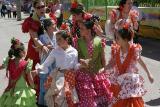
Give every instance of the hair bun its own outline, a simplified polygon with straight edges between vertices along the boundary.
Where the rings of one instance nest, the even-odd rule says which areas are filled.
[[[11,44],[13,45],[21,43],[20,42],[20,40],[19,40],[14,37],[11,39]]]

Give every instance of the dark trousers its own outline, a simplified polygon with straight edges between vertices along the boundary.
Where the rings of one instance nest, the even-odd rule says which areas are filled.
[[[15,10],[13,13],[13,18],[16,18],[17,14]]]
[[[7,10],[8,18],[11,18],[11,10]]]
[[[5,10],[1,9],[1,17],[4,17],[5,19]]]

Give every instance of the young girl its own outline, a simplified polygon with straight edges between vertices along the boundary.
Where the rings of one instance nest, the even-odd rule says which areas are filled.
[[[36,100],[35,91],[29,86],[33,86],[33,82],[31,74],[30,70],[31,72],[33,62],[30,60],[26,61],[23,59],[25,55],[25,53],[24,44],[20,42],[20,41],[16,39],[12,39],[11,42],[12,44],[10,49],[8,53],[9,56],[5,59],[4,59],[3,63],[0,67],[0,69],[2,69],[6,68],[7,72],[6,74],[9,80],[9,83],[3,94],[0,98],[0,103],[1,107],[37,107],[36,104]]]
[[[77,100],[75,89],[74,90],[75,84],[75,80],[74,69],[76,69],[78,61],[78,54],[77,50],[73,48],[70,44],[71,44],[71,40],[70,37],[66,31],[61,30],[56,33],[56,38],[58,47],[52,51],[45,61],[39,68],[40,69],[44,70],[47,74],[48,72],[48,67],[54,62],[56,63],[56,67],[57,69],[52,71],[49,76],[47,82],[45,83],[45,87],[48,89],[46,93],[45,98],[48,107],[52,107],[57,106],[66,107],[67,105],[70,107],[76,105],[73,103],[77,103],[78,99]]]
[[[42,50],[41,49],[40,56],[40,63],[42,64],[48,56],[50,54],[51,50],[56,48],[57,44],[56,43],[56,38],[55,34],[57,30],[56,27],[56,22],[55,24],[54,20],[48,19],[44,19],[42,23],[43,23],[43,26],[46,31],[44,34],[39,36],[40,41],[49,49],[49,52],[47,53]],[[43,71],[41,71],[39,75],[40,79],[40,90],[39,101],[38,101],[40,105],[45,105],[44,96],[45,95],[44,82],[46,79],[48,74],[43,73]],[[47,69],[50,69],[50,71],[53,69],[55,64],[54,63]]]
[[[115,25],[118,20],[121,19],[125,20],[131,24],[134,30],[137,30],[138,28],[138,19],[139,15],[137,11],[132,9],[131,9],[133,4],[133,0],[120,0],[119,5],[120,6],[116,9],[111,10],[109,16],[109,20],[106,21],[105,30],[107,38],[108,36],[111,40],[115,40],[114,34],[115,30]]]
[[[109,76],[111,83],[111,89],[113,92],[113,96],[112,107],[144,107],[144,102],[142,98],[142,97],[146,92],[143,85],[144,81],[142,77],[140,76],[138,71],[137,64],[138,63],[142,66],[147,74],[149,79],[151,83],[153,82],[153,78],[151,74],[148,70],[146,66],[141,58],[141,54],[142,48],[139,44],[129,43],[129,42],[131,39],[133,34],[131,29],[129,25],[125,25],[125,23],[122,28],[116,30],[115,35],[116,39],[116,43],[111,46],[112,53],[111,58],[108,65],[107,64],[106,69],[108,69]]]
[[[77,83],[77,90],[80,102],[79,103],[79,107],[107,107],[111,96],[111,94],[108,89],[109,89],[110,82],[106,79],[105,74],[104,74],[102,69],[105,65],[104,46],[103,42],[102,44],[102,39],[95,35],[96,34],[93,28],[94,24],[94,22],[89,16],[88,19],[84,19],[84,21],[83,22],[79,22],[80,30],[81,37],[78,40],[78,51],[80,62],[81,64],[80,69],[77,73],[76,77]]]
[[[56,42],[56,36],[55,35],[57,31],[56,24],[54,20],[47,18],[49,19],[44,19],[42,23],[44,28],[46,32],[43,34],[39,36],[40,41],[44,44],[42,45],[45,45],[50,51],[49,53],[47,53],[42,50],[40,57],[41,62],[42,64],[51,51],[53,49],[55,49],[57,45]]]

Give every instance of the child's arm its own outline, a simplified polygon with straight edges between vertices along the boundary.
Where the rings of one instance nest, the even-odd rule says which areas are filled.
[[[27,77],[28,83],[29,81],[29,85],[33,88],[34,88],[34,84],[32,72],[31,69],[32,71],[33,61],[29,59],[28,59],[27,63],[28,61],[28,63],[25,69],[25,73]]]
[[[32,88],[34,88],[34,81],[32,76],[32,72],[28,72],[30,73],[27,73],[27,78],[29,83]]]
[[[138,61],[139,63],[145,71],[147,73],[148,79],[149,79],[152,84],[154,80],[152,75],[146,66],[146,65],[142,59],[141,60],[141,56]]]

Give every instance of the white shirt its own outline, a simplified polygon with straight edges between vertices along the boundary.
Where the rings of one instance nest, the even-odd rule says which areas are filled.
[[[15,4],[12,8],[13,13],[14,12],[17,11],[17,8]]]
[[[76,49],[71,46],[68,46],[70,47],[65,50],[59,47],[58,47],[55,49],[51,51],[51,52],[45,61],[41,66],[42,66],[42,71],[43,69],[44,73],[48,73],[48,68],[55,60],[56,62],[56,67],[62,69],[77,69],[78,59],[78,53]]]
[[[11,10],[12,8],[12,6],[10,4],[6,6],[7,10]]]

